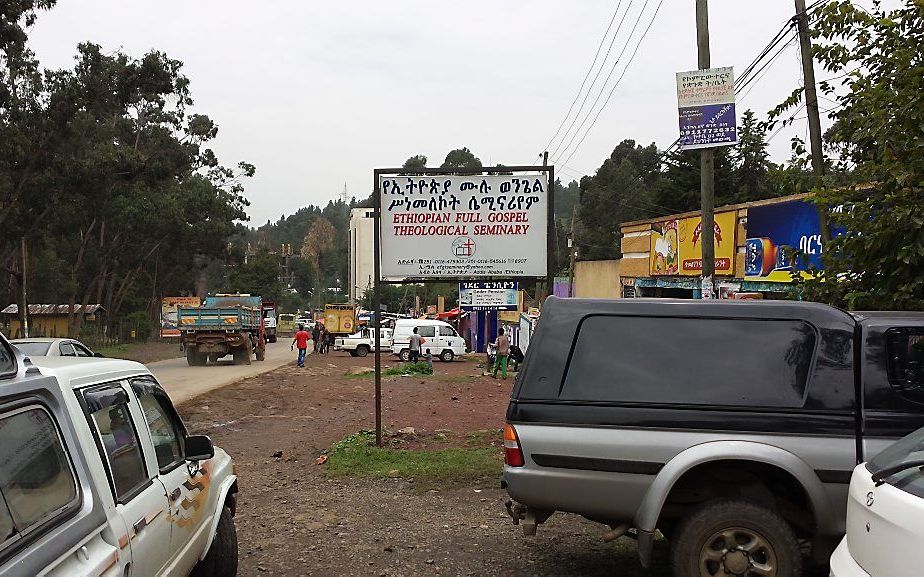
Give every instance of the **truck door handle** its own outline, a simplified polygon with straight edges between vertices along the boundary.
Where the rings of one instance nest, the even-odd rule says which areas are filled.
[[[170,494],[170,500],[174,502],[178,499],[179,499],[182,493],[181,494],[181,489],[177,486]]]
[[[147,526],[147,522],[146,517],[142,517],[142,518],[135,522],[133,526],[134,531],[136,535],[140,534]]]

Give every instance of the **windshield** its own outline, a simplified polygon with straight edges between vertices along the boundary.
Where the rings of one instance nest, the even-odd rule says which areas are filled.
[[[16,342],[15,345],[25,356],[43,356],[47,355],[51,343],[45,342]]]
[[[907,462],[924,460],[924,427],[898,441],[879,454],[867,464],[867,469],[873,474],[891,467]],[[916,467],[911,467],[903,471],[898,472],[886,478],[885,481],[899,489],[920,497],[924,497],[924,474]]]

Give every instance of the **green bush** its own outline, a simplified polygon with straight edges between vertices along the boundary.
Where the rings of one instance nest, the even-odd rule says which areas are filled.
[[[143,311],[136,311],[127,315],[124,320],[128,335],[130,335],[130,331],[134,330],[136,339],[145,342],[149,339],[153,330],[153,323],[147,312]]]

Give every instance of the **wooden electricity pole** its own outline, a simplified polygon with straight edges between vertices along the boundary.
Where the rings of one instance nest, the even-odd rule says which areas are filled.
[[[825,174],[821,126],[813,63],[812,48],[805,0],[795,0],[796,19],[800,44],[806,107],[808,120],[812,163],[815,176],[820,180]],[[827,222],[827,215],[825,207],[818,205],[818,211],[819,223],[823,246],[830,240],[830,232]]]
[[[576,253],[576,236],[575,232],[576,214],[577,207],[575,206],[572,212],[571,227],[569,232],[569,236],[567,244],[568,246],[570,263],[569,268],[569,297],[574,297],[574,282]]]
[[[700,150],[701,160],[701,227],[702,271],[703,283],[711,286],[703,286],[703,294],[707,290],[711,295],[715,263],[714,236],[714,207],[715,201],[714,178],[714,150],[710,148],[705,148]],[[698,69],[708,69],[711,65],[708,20],[708,0],[696,0],[696,14],[698,57]]]

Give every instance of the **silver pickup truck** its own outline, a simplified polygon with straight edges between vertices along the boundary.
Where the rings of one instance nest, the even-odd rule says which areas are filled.
[[[664,299],[585,300],[552,298],[547,301],[513,391],[507,414],[503,483],[512,499],[507,510],[529,535],[555,511],[573,512],[608,526],[602,536],[608,541],[627,534],[637,539],[642,565],[648,564],[657,530],[668,539],[676,576],[758,575],[796,577],[802,574],[802,553],[809,550],[818,562],[825,562],[845,530],[848,485],[853,467],[924,424],[924,314],[896,312],[850,313],[822,304],[784,301],[687,301]]]
[[[237,542],[233,519],[236,510],[238,485],[231,458],[204,436],[189,435],[166,393],[143,365],[128,361],[95,358],[25,357],[0,336],[0,577],[43,575],[54,577],[110,577],[168,575],[235,576],[237,571]]]

